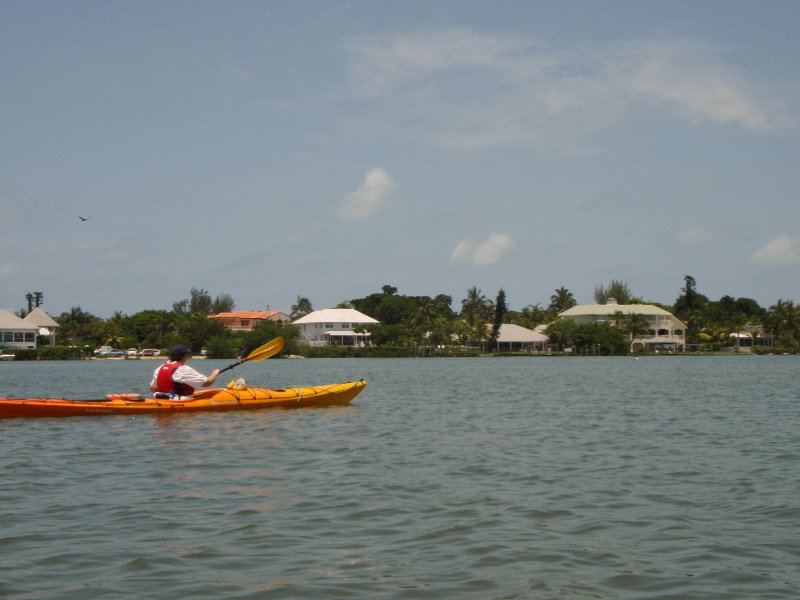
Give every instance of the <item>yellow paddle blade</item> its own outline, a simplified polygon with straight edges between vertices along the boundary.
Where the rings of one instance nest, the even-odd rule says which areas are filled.
[[[278,353],[283,347],[284,343],[284,339],[279,336],[251,352],[247,357],[243,358],[232,364],[220,370],[219,374],[231,369],[243,363],[250,361],[258,361],[266,359]]]
[[[271,357],[280,352],[284,345],[284,338],[279,336],[256,349],[250,353],[247,357],[242,359],[242,362],[263,360]]]

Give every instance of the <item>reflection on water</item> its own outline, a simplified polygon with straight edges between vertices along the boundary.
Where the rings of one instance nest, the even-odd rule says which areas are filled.
[[[244,376],[252,385],[278,387],[366,378],[369,385],[352,406],[313,410],[184,415],[0,421],[0,596],[15,598],[222,598],[797,598],[800,587],[800,495],[798,489],[800,388],[795,357],[665,357],[657,358],[582,358],[383,360],[277,360],[241,366],[232,378]],[[111,391],[144,392],[155,364],[150,361],[77,363],[0,363],[0,395],[97,397]],[[198,367],[207,371],[219,365],[209,360]]]

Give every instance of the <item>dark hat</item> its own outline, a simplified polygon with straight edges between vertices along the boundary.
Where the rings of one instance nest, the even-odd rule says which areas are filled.
[[[175,361],[183,359],[186,355],[191,355],[191,350],[187,347],[181,344],[178,344],[171,349],[169,355],[171,360]]]

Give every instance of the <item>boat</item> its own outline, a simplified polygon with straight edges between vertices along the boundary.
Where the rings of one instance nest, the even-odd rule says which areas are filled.
[[[186,399],[176,400],[157,398],[146,398],[139,395],[126,393],[108,394],[105,398],[84,400],[55,398],[0,398],[0,418],[27,417],[55,417],[191,413],[196,412],[245,410],[268,408],[301,408],[349,404],[366,386],[364,379],[333,384],[304,387],[290,387],[276,390],[254,387],[232,381],[226,388],[216,388],[198,391]]]

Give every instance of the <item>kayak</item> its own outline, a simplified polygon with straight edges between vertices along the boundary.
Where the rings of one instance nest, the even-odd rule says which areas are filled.
[[[348,404],[362,391],[367,383],[362,380],[334,384],[305,387],[290,387],[276,390],[238,385],[198,391],[189,399],[177,400],[143,397],[137,394],[110,394],[101,399],[85,400],[50,398],[30,398],[24,399],[0,398],[0,418],[27,417],[58,417],[112,415],[167,414],[208,411],[226,411],[269,408],[299,408]]]

